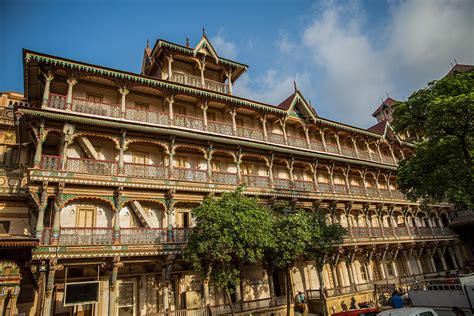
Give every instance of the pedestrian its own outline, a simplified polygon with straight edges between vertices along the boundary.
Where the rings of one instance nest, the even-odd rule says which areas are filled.
[[[353,296],[351,299],[350,309],[357,309],[355,297]]]
[[[399,294],[397,290],[394,290],[390,299],[390,302],[393,308],[395,309],[402,308],[403,306],[403,301]]]

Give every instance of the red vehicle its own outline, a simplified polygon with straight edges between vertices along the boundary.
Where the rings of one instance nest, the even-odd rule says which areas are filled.
[[[354,309],[336,313],[332,314],[332,316],[376,316],[381,310],[377,308],[364,308],[360,309]]]

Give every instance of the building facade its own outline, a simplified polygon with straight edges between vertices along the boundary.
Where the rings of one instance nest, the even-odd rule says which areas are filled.
[[[209,303],[217,314],[225,302],[223,294],[211,289],[210,302],[204,302],[205,285],[179,255],[193,224],[191,212],[209,193],[218,194],[245,184],[245,194],[259,197],[262,203],[293,202],[297,207],[323,213],[328,223],[339,223],[347,229],[347,235],[332,256],[327,256],[320,278],[313,262],[301,262],[292,269],[290,285],[286,287],[282,271],[267,272],[263,267],[245,267],[242,293],[238,288],[232,300],[244,300],[250,308],[268,303],[271,283],[278,297],[300,290],[306,291],[316,307],[339,312],[355,295],[357,302],[375,301],[374,286],[403,285],[431,274],[459,269],[471,255],[449,228],[449,205],[434,205],[428,211],[407,200],[396,188],[397,161],[413,154],[413,147],[390,133],[372,132],[321,118],[298,90],[278,105],[270,105],[232,95],[233,84],[249,66],[220,57],[204,35],[195,47],[183,46],[160,40],[144,51],[141,75],[24,50],[25,104],[16,106],[16,142],[22,145],[17,162],[25,166],[26,190],[30,201],[38,246],[33,249],[30,271],[37,283],[36,302],[21,312],[33,315],[148,315],[181,310],[198,310]],[[98,301],[74,306],[73,288],[67,292],[69,283],[98,282]]]

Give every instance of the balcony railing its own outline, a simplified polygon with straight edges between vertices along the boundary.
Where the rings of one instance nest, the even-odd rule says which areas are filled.
[[[169,114],[151,110],[128,107],[122,113],[120,105],[96,102],[74,97],[69,110],[67,108],[65,95],[50,94],[48,104],[49,108],[96,115],[106,117],[119,118],[139,122],[143,122],[157,125],[170,126]],[[207,131],[224,135],[233,136],[265,142],[263,130],[237,126],[235,134],[232,125],[220,122],[208,120],[207,125]],[[357,154],[355,149],[343,146],[341,148],[342,153],[340,153],[337,144],[331,143],[326,143],[326,150],[322,142],[311,140],[309,149],[306,138],[302,138],[287,136],[288,146],[322,152],[337,154],[341,154],[348,157],[357,158]],[[206,129],[202,118],[183,115],[178,114],[174,114],[174,119],[173,126],[203,131]],[[394,164],[392,156],[385,156],[381,159],[378,153],[358,150],[358,158],[380,162]],[[286,145],[284,135],[271,132],[267,133],[267,142],[273,144]],[[195,76],[184,75],[190,78]],[[175,73],[176,77],[181,74]]]
[[[171,229],[163,228],[120,228],[119,233],[119,238],[116,240],[114,236],[114,231],[112,227],[61,227],[59,233],[57,244],[59,246],[83,246],[106,245],[118,244],[125,245],[155,245],[171,243],[183,243],[187,242],[191,228],[175,228]],[[52,227],[46,227],[43,231],[40,241],[40,245],[52,245]]]
[[[345,184],[334,184],[334,188],[336,193],[348,194],[347,193],[347,188]]]
[[[251,139],[255,140],[264,141],[264,135],[262,130],[245,127],[241,126],[237,126],[237,136],[239,137]]]
[[[124,163],[124,171],[125,175],[129,176],[149,178],[168,179],[168,168],[162,165],[137,164],[135,163]]]
[[[83,99],[77,98],[73,98],[72,101],[71,110],[75,112],[85,113],[90,114],[101,116],[117,118],[121,118],[121,106],[116,104],[99,103]]]
[[[208,181],[207,176],[207,170],[194,169],[186,168],[175,168],[175,178],[179,180],[182,180],[196,182],[206,182]]]
[[[306,139],[304,138],[300,138],[291,136],[287,136],[288,141],[288,145],[295,147],[302,148],[308,148]]]
[[[351,194],[358,195],[365,195],[365,191],[363,186],[356,186],[351,185],[350,188],[350,190]]]
[[[85,173],[105,175],[113,175],[117,174],[118,170],[118,164],[114,161],[100,160],[81,158],[76,158],[68,157],[66,161],[66,171]]]
[[[366,190],[367,188],[367,192],[369,196],[379,196],[378,190],[376,188],[372,187],[367,187]]]
[[[226,94],[228,93],[228,89],[227,84],[207,79],[204,80],[204,87],[203,85],[201,77],[191,75],[180,72],[175,71],[172,75],[171,80],[172,81],[183,84],[207,89]]]
[[[331,184],[327,183],[318,183],[318,190],[321,192],[325,192],[329,193],[332,192],[332,188]]]
[[[347,238],[352,237],[359,238],[382,237],[382,231],[383,229],[383,236],[388,237],[440,237],[454,235],[453,231],[448,228],[435,227],[437,229],[432,231],[432,229],[428,227],[412,227],[399,226],[395,227],[384,227],[381,229],[380,227],[351,227],[348,231]]]
[[[176,126],[183,127],[191,129],[200,130],[204,130],[204,123],[202,119],[194,117],[176,114],[175,113],[174,119],[174,123]]]
[[[246,186],[261,187],[266,188],[270,187],[270,180],[268,176],[262,176],[246,175],[242,175],[242,180],[243,184],[248,185]]]
[[[231,136],[234,135],[233,128],[234,127],[230,124],[228,124],[220,122],[208,120],[208,131],[214,133]]]
[[[383,197],[390,198],[391,196],[389,190],[385,189],[380,189],[380,195]]]
[[[53,170],[60,170],[61,166],[61,156],[55,156],[47,155],[43,155],[42,158],[40,167],[42,168],[40,169]]]
[[[224,184],[233,185],[237,185],[238,183],[238,178],[236,173],[221,172],[213,171],[212,174],[214,183]]]
[[[291,189],[291,182],[289,179],[277,178],[275,179],[274,180],[274,187],[278,189]]]
[[[162,125],[169,125],[169,118],[168,114],[156,111],[146,110],[127,107],[125,114],[125,118],[129,120],[148,123]]]
[[[305,191],[310,192],[315,191],[314,185],[312,181],[302,180],[294,180],[294,189],[300,191]]]

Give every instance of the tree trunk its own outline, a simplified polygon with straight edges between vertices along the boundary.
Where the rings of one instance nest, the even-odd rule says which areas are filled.
[[[229,291],[230,290],[226,287],[224,290],[228,301],[232,316],[233,315],[235,315],[234,309],[231,298]]]
[[[267,270],[268,284],[269,284],[270,298],[269,306],[274,306],[276,305],[275,292],[273,276],[274,271],[274,267],[272,266],[265,269]]]
[[[326,300],[324,292],[324,281],[323,277],[322,272],[323,265],[318,263],[317,262],[316,267],[318,276],[320,287],[320,298],[322,309],[322,314],[323,316],[327,316],[328,315],[327,313]]]
[[[291,310],[290,312],[291,304],[291,289],[290,291],[291,283],[289,269],[291,268],[286,268],[285,271],[285,283],[286,289],[287,307],[287,316],[291,316]]]
[[[210,305],[209,294],[209,285],[210,277],[212,270],[212,265],[210,265],[206,274],[206,278],[203,281],[204,299],[204,303],[206,307]]]
[[[241,311],[243,311],[244,305],[244,275],[241,271],[241,275],[239,284],[240,300],[239,299],[240,307]]]

